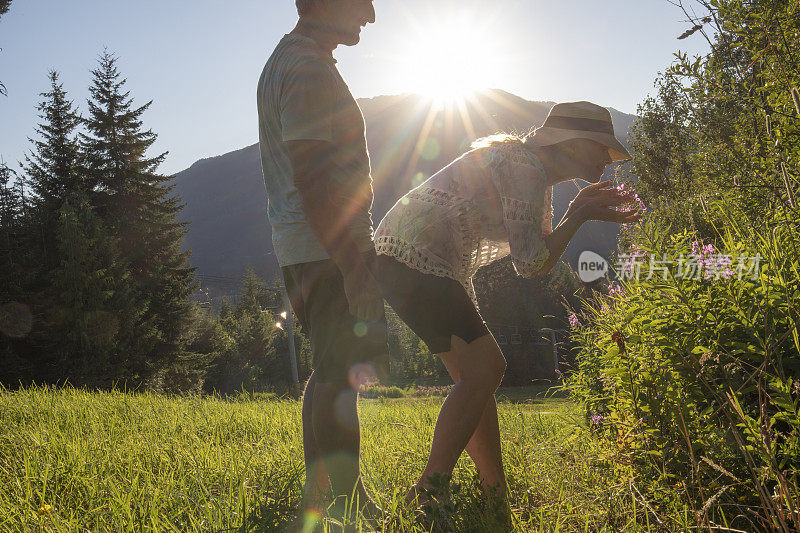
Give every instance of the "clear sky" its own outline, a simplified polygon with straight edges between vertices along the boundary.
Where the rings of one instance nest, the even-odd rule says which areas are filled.
[[[62,82],[81,112],[85,112],[91,71],[104,47],[119,56],[119,66],[137,103],[155,100],[144,120],[159,136],[157,150],[171,152],[161,171],[178,172],[201,158],[222,154],[257,142],[255,88],[263,65],[280,38],[292,28],[297,19],[293,0],[14,0],[0,23],[0,78],[10,95],[0,98],[0,156],[15,169],[26,152],[37,121],[38,94],[48,88],[47,73],[52,67],[61,73]],[[587,100],[631,114],[652,88],[656,74],[668,66],[676,49],[695,54],[708,50],[699,34],[681,42],[675,38],[689,27],[682,12],[665,0],[375,0],[377,23],[364,28],[359,46],[335,50],[340,69],[356,97],[436,90],[441,93],[486,87],[503,89],[530,100],[547,101]]]

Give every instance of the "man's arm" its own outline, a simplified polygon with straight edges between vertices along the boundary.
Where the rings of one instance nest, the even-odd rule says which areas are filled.
[[[351,314],[363,320],[374,320],[383,316],[383,300],[377,284],[369,268],[370,264],[374,264],[375,248],[362,252],[351,231],[348,223],[356,214],[349,211],[353,209],[369,210],[370,205],[360,205],[357,201],[345,202],[343,192],[335,190],[329,178],[332,166],[331,155],[334,148],[330,142],[315,140],[294,140],[286,143],[293,170],[295,185],[299,191],[306,219],[320,242],[342,273]]]

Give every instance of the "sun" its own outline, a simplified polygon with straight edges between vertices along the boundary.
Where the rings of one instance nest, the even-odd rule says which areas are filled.
[[[404,144],[399,142],[384,160],[378,163],[377,172],[400,165],[404,167],[402,174],[409,177],[411,186],[418,186],[426,177],[417,166],[420,160],[434,160],[441,149],[440,141],[432,133],[439,123],[455,125],[460,119],[467,140],[479,138],[475,126],[475,118],[487,124],[494,124],[494,119],[484,106],[487,99],[514,110],[514,104],[486,89],[507,87],[518,73],[519,56],[516,52],[517,48],[509,43],[508,20],[502,16],[502,11],[489,7],[490,2],[468,3],[466,8],[462,0],[437,0],[426,2],[414,9],[401,1],[396,5],[401,11],[401,20],[394,26],[399,30],[392,39],[395,45],[391,52],[383,56],[391,72],[392,85],[402,92],[404,97],[415,99],[420,94],[426,97],[418,100],[412,112],[418,114],[412,123],[421,118],[422,127],[409,155]]]
[[[413,35],[408,40],[401,52],[409,86],[413,92],[424,94],[437,104],[447,104],[469,99],[474,92],[495,85],[500,73],[498,67],[503,57],[499,39],[486,24],[482,23],[474,11],[455,12],[443,19],[437,19],[435,24],[428,27],[416,27]]]

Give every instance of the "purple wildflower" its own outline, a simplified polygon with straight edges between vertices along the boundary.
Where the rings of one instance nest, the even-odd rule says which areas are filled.
[[[622,285],[617,282],[612,282],[609,286],[609,295],[612,296],[618,295],[621,296],[624,294],[624,290],[622,287]]]
[[[708,279],[721,276],[727,278],[731,277],[734,273],[730,266],[732,261],[729,255],[717,254],[713,244],[702,245],[699,241],[692,242],[692,251],[696,258],[696,263],[704,271],[704,279]]]
[[[581,325],[580,321],[575,313],[574,313],[569,316],[569,319],[570,327],[574,329],[575,328]]]
[[[598,414],[596,414],[591,416],[591,421],[594,426],[598,426],[605,418],[605,416]]]
[[[616,187],[617,192],[626,200],[624,203],[616,207],[615,210],[620,211],[627,211],[637,209],[643,213],[646,209],[643,202],[636,191],[628,184],[622,183]]]

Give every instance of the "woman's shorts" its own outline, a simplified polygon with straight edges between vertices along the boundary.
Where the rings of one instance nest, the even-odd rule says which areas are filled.
[[[377,278],[385,300],[405,323],[417,334],[435,355],[451,351],[451,336],[455,335],[468,343],[490,333],[478,310],[461,284],[453,279],[420,272],[409,267],[391,256],[379,255],[377,259]]]

